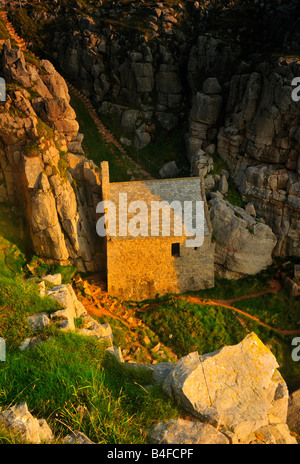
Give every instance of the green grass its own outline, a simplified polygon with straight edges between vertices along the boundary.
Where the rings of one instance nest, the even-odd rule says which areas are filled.
[[[27,271],[26,264],[28,255],[30,248],[30,243],[28,237],[22,235],[20,229],[17,225],[19,221],[19,217],[8,208],[1,204],[0,209],[0,337],[4,337],[8,349],[17,349],[24,340],[26,338],[32,335],[25,317],[44,311],[51,312],[59,308],[58,304],[53,300],[40,297],[37,285],[33,282],[26,282]]]
[[[161,305],[145,313],[139,311],[138,316],[155,332],[165,345],[170,347],[180,357],[194,351],[198,351],[203,354],[217,350],[223,346],[236,344],[244,338],[246,334],[253,331],[271,349],[279,364],[280,370],[291,391],[300,387],[300,363],[294,362],[291,357],[292,349],[291,341],[297,335],[282,335],[257,323],[257,322],[230,309],[219,306],[192,304],[183,300],[177,300],[168,296],[161,300]],[[281,289],[277,294],[269,293],[258,297],[245,299],[230,305],[242,310],[258,318],[263,322],[275,328],[287,330],[300,330],[300,298],[291,297],[285,289]],[[274,266],[258,275],[236,280],[217,279],[214,288],[195,292],[189,292],[185,294],[205,299],[228,300],[262,292],[270,288],[269,281],[276,276],[277,268]]]
[[[179,412],[175,405],[164,395],[159,387],[155,387],[149,392],[142,386],[140,374],[138,381],[134,374],[124,370],[112,357],[107,354],[101,344],[94,339],[72,334],[61,333],[56,336],[21,354],[11,354],[5,363],[0,364],[0,405],[4,407],[26,401],[31,412],[37,417],[46,419],[58,442],[72,429],[83,431],[93,442],[113,444],[146,443],[145,432],[156,419],[171,418],[178,416]]]
[[[39,294],[37,285],[34,283],[26,282],[20,277],[16,276],[12,278],[0,276],[0,336],[4,338],[8,349],[16,350],[26,338],[33,336],[26,319],[26,317],[43,311],[52,312],[60,308],[56,301],[46,298],[41,298]]]
[[[191,352],[197,351],[201,354],[212,352],[226,345],[236,344],[243,339],[246,333],[240,325],[234,314],[230,310],[214,306],[201,306],[180,300],[166,303],[145,313],[140,313],[141,320],[146,324],[157,334],[164,344],[172,348],[175,353],[180,357],[185,356]]]
[[[254,315],[266,323],[273,327],[288,330],[300,330],[300,299],[289,296],[288,292],[284,289],[281,289],[278,294],[267,294],[259,297],[247,299],[234,303],[234,306],[245,311],[250,314]]]
[[[41,278],[49,274],[61,274],[62,278],[62,283],[71,283],[72,279],[75,275],[77,271],[76,267],[72,265],[68,265],[64,266],[60,265],[52,264],[45,262],[37,256],[33,255],[31,258],[26,267],[26,272],[30,277],[33,276],[39,278]]]
[[[249,294],[258,293],[270,288],[270,281],[276,277],[277,270],[275,266],[271,266],[266,270],[254,276],[248,276],[237,280],[215,279],[215,286],[209,289],[187,292],[188,295],[197,296],[201,298],[210,298],[219,300],[223,300],[237,298]]]
[[[9,219],[3,215],[1,223],[1,231],[7,238],[0,235],[0,337],[4,337],[6,344],[6,362],[0,362],[0,409],[6,409],[13,405],[26,401],[31,412],[36,417],[46,419],[55,436],[55,443],[61,443],[64,437],[72,430],[79,430],[87,435],[94,442],[111,444],[146,443],[146,432],[157,418],[166,419],[177,417],[180,413],[177,407],[163,392],[161,387],[155,386],[149,391],[144,387],[152,382],[149,373],[126,371],[111,355],[106,352],[105,345],[93,338],[75,334],[62,332],[52,325],[32,333],[26,318],[43,311],[50,313],[60,308],[59,304],[52,299],[40,297],[37,285],[33,282],[25,282],[26,258],[17,245],[6,238],[20,240],[18,228],[13,226]],[[41,276],[51,271],[61,272],[65,281],[71,280],[75,267],[51,266],[34,257],[30,262],[30,266],[36,276]],[[19,444],[22,440],[9,431],[0,429],[0,444]],[[21,344],[27,337],[40,336],[41,342],[32,349],[18,350]],[[80,319],[75,321],[80,328]]]
[[[252,315],[257,317],[262,321],[273,327],[288,330],[295,330],[300,329],[300,298],[291,297],[285,288],[281,288],[278,293],[269,293],[253,298],[247,298],[243,300],[232,303],[232,306],[243,310]],[[216,279],[214,288],[206,290],[201,290],[194,292],[188,292],[187,295],[196,296],[200,298],[210,298],[216,300],[229,300],[266,291],[271,288],[270,281],[277,278],[277,270],[275,264],[266,270],[254,276],[248,276],[238,280]]]
[[[25,262],[24,256],[17,246],[14,245],[0,236],[0,276],[9,278],[13,277],[16,272],[21,272],[22,267]]]
[[[7,429],[3,426],[0,425],[0,444],[22,444],[22,438],[19,437],[17,433],[15,433],[11,430]]]

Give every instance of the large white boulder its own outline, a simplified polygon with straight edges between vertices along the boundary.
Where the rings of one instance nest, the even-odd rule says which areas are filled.
[[[211,206],[210,215],[213,231],[213,235],[216,239],[215,258],[216,270],[219,277],[229,278],[237,278],[247,275],[253,275],[258,273],[272,264],[272,252],[277,242],[276,237],[269,226],[258,221],[242,208],[234,206],[224,200],[216,198],[210,201]]]
[[[226,346],[218,351],[200,356],[196,351],[179,360],[165,381],[163,387],[166,393],[175,398],[184,409],[202,421],[217,427],[224,433],[229,433],[232,441],[241,442],[247,442],[255,440],[254,434],[265,427],[270,427],[270,434],[281,436],[285,435],[285,441],[296,442],[291,435],[278,432],[278,427],[286,431],[286,426],[288,402],[288,387],[277,369],[278,364],[274,356],[255,334],[251,333],[241,342],[234,346]]]

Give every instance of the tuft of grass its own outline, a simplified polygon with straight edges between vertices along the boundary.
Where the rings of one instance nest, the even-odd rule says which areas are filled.
[[[58,163],[58,169],[60,176],[63,180],[64,184],[65,183],[68,181],[68,169],[69,165],[68,162],[66,158],[67,152],[65,152],[60,150],[60,155]]]
[[[20,277],[17,276],[12,278],[4,277],[0,277],[0,336],[5,339],[8,350],[17,350],[26,337],[27,338],[33,335],[26,320],[28,316],[42,312],[52,312],[60,308],[59,304],[55,301],[47,298],[42,298],[39,294],[37,285],[32,282],[26,282]]]
[[[0,426],[0,444],[11,444],[9,445],[16,444],[23,444],[23,440],[22,439],[17,432],[15,432],[11,430],[9,430],[2,426]]]
[[[47,263],[37,256],[33,255],[31,259],[27,266],[27,268],[34,277],[41,278],[49,274],[55,274],[59,273],[62,277],[62,283],[70,283],[77,272],[76,266],[70,265],[66,266]]]

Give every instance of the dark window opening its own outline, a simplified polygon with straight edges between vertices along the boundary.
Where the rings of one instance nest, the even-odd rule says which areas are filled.
[[[180,257],[180,244],[178,243],[173,243],[172,246],[172,256],[175,257]]]

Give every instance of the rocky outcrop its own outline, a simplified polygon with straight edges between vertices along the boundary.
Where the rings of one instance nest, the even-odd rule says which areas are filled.
[[[225,126],[220,129],[218,137],[218,149],[221,156],[227,163],[230,169],[232,177],[246,201],[251,201],[254,205],[258,216],[262,217],[276,235],[277,239],[275,254],[279,256],[290,255],[299,256],[300,250],[300,232],[299,227],[300,221],[299,166],[299,136],[300,106],[292,100],[292,81],[294,77],[300,75],[300,68],[298,59],[280,60],[274,64],[265,63],[258,67],[256,72],[234,76],[231,80],[230,91],[226,109]]]
[[[38,419],[32,416],[28,409],[26,402],[19,404],[0,412],[0,425],[16,436],[22,443],[33,444],[50,443],[53,438],[53,434],[45,419]]]
[[[77,444],[84,444],[82,445],[96,444],[90,440],[86,435],[79,431],[76,430],[71,433],[67,435],[64,439],[64,444],[72,444],[70,445]]]
[[[252,202],[259,216],[271,227],[277,238],[274,254],[280,256],[299,256],[299,160],[299,106],[291,100],[291,81],[300,74],[298,60],[282,59],[277,62],[272,56],[274,46],[283,47],[283,56],[296,46],[299,26],[296,0],[255,2],[244,0],[225,6],[223,2],[192,2],[170,6],[158,3],[101,5],[101,10],[83,13],[75,7],[68,12],[73,20],[67,22],[66,30],[56,32],[52,47],[53,56],[67,75],[76,76],[77,83],[86,95],[93,99],[101,114],[118,121],[122,132],[120,139],[125,146],[133,145],[139,151],[154,140],[160,128],[170,131],[176,130],[189,118],[186,140],[186,153],[191,163],[192,173],[198,175],[198,162],[202,163],[208,149],[210,156],[217,150],[228,164],[230,172],[246,202]],[[54,21],[49,13],[32,12],[33,17],[43,20]],[[238,20],[243,12],[247,27]],[[211,177],[207,184],[213,186]]]
[[[46,295],[50,298],[56,300],[60,304],[62,308],[55,312],[50,315],[51,319],[60,321],[59,326],[61,329],[68,330],[75,330],[75,318],[79,318],[88,315],[84,307],[81,302],[77,298],[75,292],[70,284],[64,284],[62,285],[56,286],[46,291]]]
[[[255,334],[251,333],[239,345],[225,347],[216,352],[200,355],[195,352],[179,360],[164,382],[163,387],[166,393],[176,399],[183,408],[202,422],[208,423],[229,438],[232,443],[296,443],[295,439],[291,436],[287,425],[288,393],[287,386],[277,369],[278,364],[274,356],[258,338]]]
[[[200,35],[190,51],[187,72],[188,83],[194,95],[200,89],[207,77],[220,80],[221,85],[228,81],[232,75],[237,70],[238,66],[240,50],[238,46],[234,48],[221,39],[213,37],[213,35],[208,34],[206,35]],[[212,93],[219,93],[222,88],[214,87],[214,92]],[[216,88],[218,88],[218,92],[215,92]]]
[[[174,362],[163,362],[155,364],[137,363],[131,362],[127,362],[123,365],[130,370],[144,371],[146,373],[151,373],[152,380],[154,384],[163,385],[166,378],[174,368]]]
[[[283,277],[284,288],[285,287],[291,296],[296,297],[300,296],[300,287],[299,278],[298,281],[293,280],[290,276],[287,275]]]
[[[288,425],[291,429],[299,434],[300,432],[300,390],[298,389],[291,394],[289,399],[288,410],[287,423]]]
[[[113,346],[113,336],[111,326],[107,323],[101,324],[88,314],[84,306],[78,298],[71,284],[67,284],[51,285],[51,288],[40,294],[44,297],[53,299],[59,304],[60,309],[48,314],[44,312],[32,315],[27,317],[27,322],[32,332],[39,331],[53,322],[60,330],[67,331],[73,330],[82,335],[91,336],[106,343],[108,347],[113,349],[112,354],[117,356],[121,361],[122,354],[118,352],[118,348]],[[20,348],[23,352],[27,347],[31,348],[41,341],[38,335],[35,337],[25,339]],[[61,274],[56,274],[55,276],[49,275],[43,278],[48,282],[61,280]],[[76,326],[76,321],[80,321],[79,327]]]
[[[66,83],[63,79],[56,71],[51,63],[47,60],[43,60],[39,63],[31,64],[27,63],[23,53],[19,48],[11,48],[10,41],[6,41],[4,47],[2,58],[3,73],[5,78],[8,83],[13,83],[21,87],[21,91],[16,90],[17,94],[14,102],[15,106],[20,112],[24,112],[26,116],[34,118],[40,117],[45,122],[51,123],[51,127],[55,129],[60,134],[70,140],[77,135],[79,126],[76,120],[76,114],[69,104],[70,99]],[[24,88],[31,89],[30,104],[26,100],[27,93],[21,92]],[[37,132],[37,121],[32,120],[32,130]],[[22,127],[25,129],[26,125]]]
[[[0,170],[1,176],[0,201],[22,206],[19,214],[24,214],[36,254],[51,261],[64,263],[73,262],[79,269],[92,271],[103,267],[103,257],[101,253],[101,245],[97,239],[94,225],[96,221],[95,212],[100,196],[100,184],[97,166],[82,155],[69,153],[68,144],[78,140],[78,125],[75,112],[70,106],[68,89],[64,80],[47,60],[27,62],[21,49],[11,47],[8,40],[4,45],[0,58],[8,87],[7,100],[0,108]]]
[[[278,238],[274,255],[281,256],[299,256],[300,251],[299,210],[299,134],[300,108],[298,103],[292,100],[292,80],[299,75],[299,58],[268,59],[264,56],[243,54],[246,60],[239,60],[242,48],[242,35],[240,30],[233,40],[238,44],[235,49],[230,40],[217,38],[212,34],[200,36],[190,52],[188,67],[188,82],[194,98],[189,116],[189,128],[186,137],[186,148],[193,174],[198,175],[204,166],[212,166],[203,174],[208,176],[214,165],[213,153],[208,153],[210,147],[215,144],[215,149],[229,166],[230,173],[245,201],[253,203],[258,217],[263,218]],[[275,26],[282,30],[281,20],[293,24],[292,29],[296,35],[299,28],[299,20],[290,16],[287,12],[296,12],[295,2],[291,1],[284,5],[275,7],[274,15],[269,15],[270,8],[267,4],[255,6],[257,18],[261,18],[264,8],[266,24],[264,46],[272,47],[268,41],[268,36],[279,41],[279,36]],[[288,43],[293,40],[293,35],[284,30],[284,46],[288,48]],[[208,187],[215,187],[211,177],[207,182]],[[216,97],[222,98],[222,105]],[[253,36],[252,46],[255,40]]]
[[[105,4],[92,17],[73,12],[73,21],[69,23],[65,31],[57,33],[52,44],[53,56],[67,75],[74,77],[83,93],[92,99],[102,115],[113,115],[117,117],[122,131],[121,141],[126,145],[131,145],[140,150],[151,142],[160,128],[170,131],[177,127],[182,119],[186,98],[184,87],[189,48],[193,39],[183,31],[182,23],[193,31],[189,5],[177,3],[172,6],[157,3],[144,5],[129,3],[107,8]],[[116,18],[120,15],[120,29],[115,24]],[[141,25],[141,14],[144,20]],[[129,27],[130,35],[126,34]]]
[[[180,444],[198,445],[201,444],[213,444],[217,445],[224,444],[229,444],[229,439],[215,428],[209,424],[198,422],[194,422],[181,419],[173,420],[155,423],[151,430],[148,433],[147,437],[150,443],[169,444],[173,445]]]
[[[215,188],[216,180],[209,174],[214,168],[214,151],[218,152],[227,164],[232,178],[239,190],[244,201],[253,205],[257,216],[263,219],[276,235],[277,243],[273,254],[277,256],[299,256],[300,245],[299,240],[300,235],[299,170],[299,135],[300,107],[292,98],[292,81],[300,72],[299,59],[281,59],[273,63],[263,62],[252,71],[234,75],[229,82],[219,88],[218,82],[214,77],[204,81],[202,91],[198,90],[194,98],[189,120],[189,131],[186,136],[187,155],[190,160],[193,174],[206,176],[205,182],[208,190]]]
[[[17,443],[26,444],[49,444],[53,443],[54,439],[53,433],[45,419],[37,419],[30,413],[26,402],[23,402],[7,409],[3,411],[0,410],[0,426],[10,434],[17,440]],[[79,431],[76,430],[64,437],[63,444],[95,444],[86,435]]]
[[[253,275],[258,273],[272,264],[272,253],[277,241],[275,235],[269,226],[260,222],[248,213],[242,208],[233,206],[226,201],[216,198],[209,202],[211,206],[210,214],[213,231],[213,235],[216,241],[215,254],[215,266],[217,275],[222,278],[232,279],[247,275]]]
[[[186,135],[186,144],[187,156],[191,163],[192,169],[195,173],[195,165],[204,154],[203,148],[207,148],[215,140],[216,134],[216,124],[220,115],[222,103],[221,88],[216,78],[210,78],[203,82],[203,92],[198,91],[194,97],[189,120],[189,131]]]

